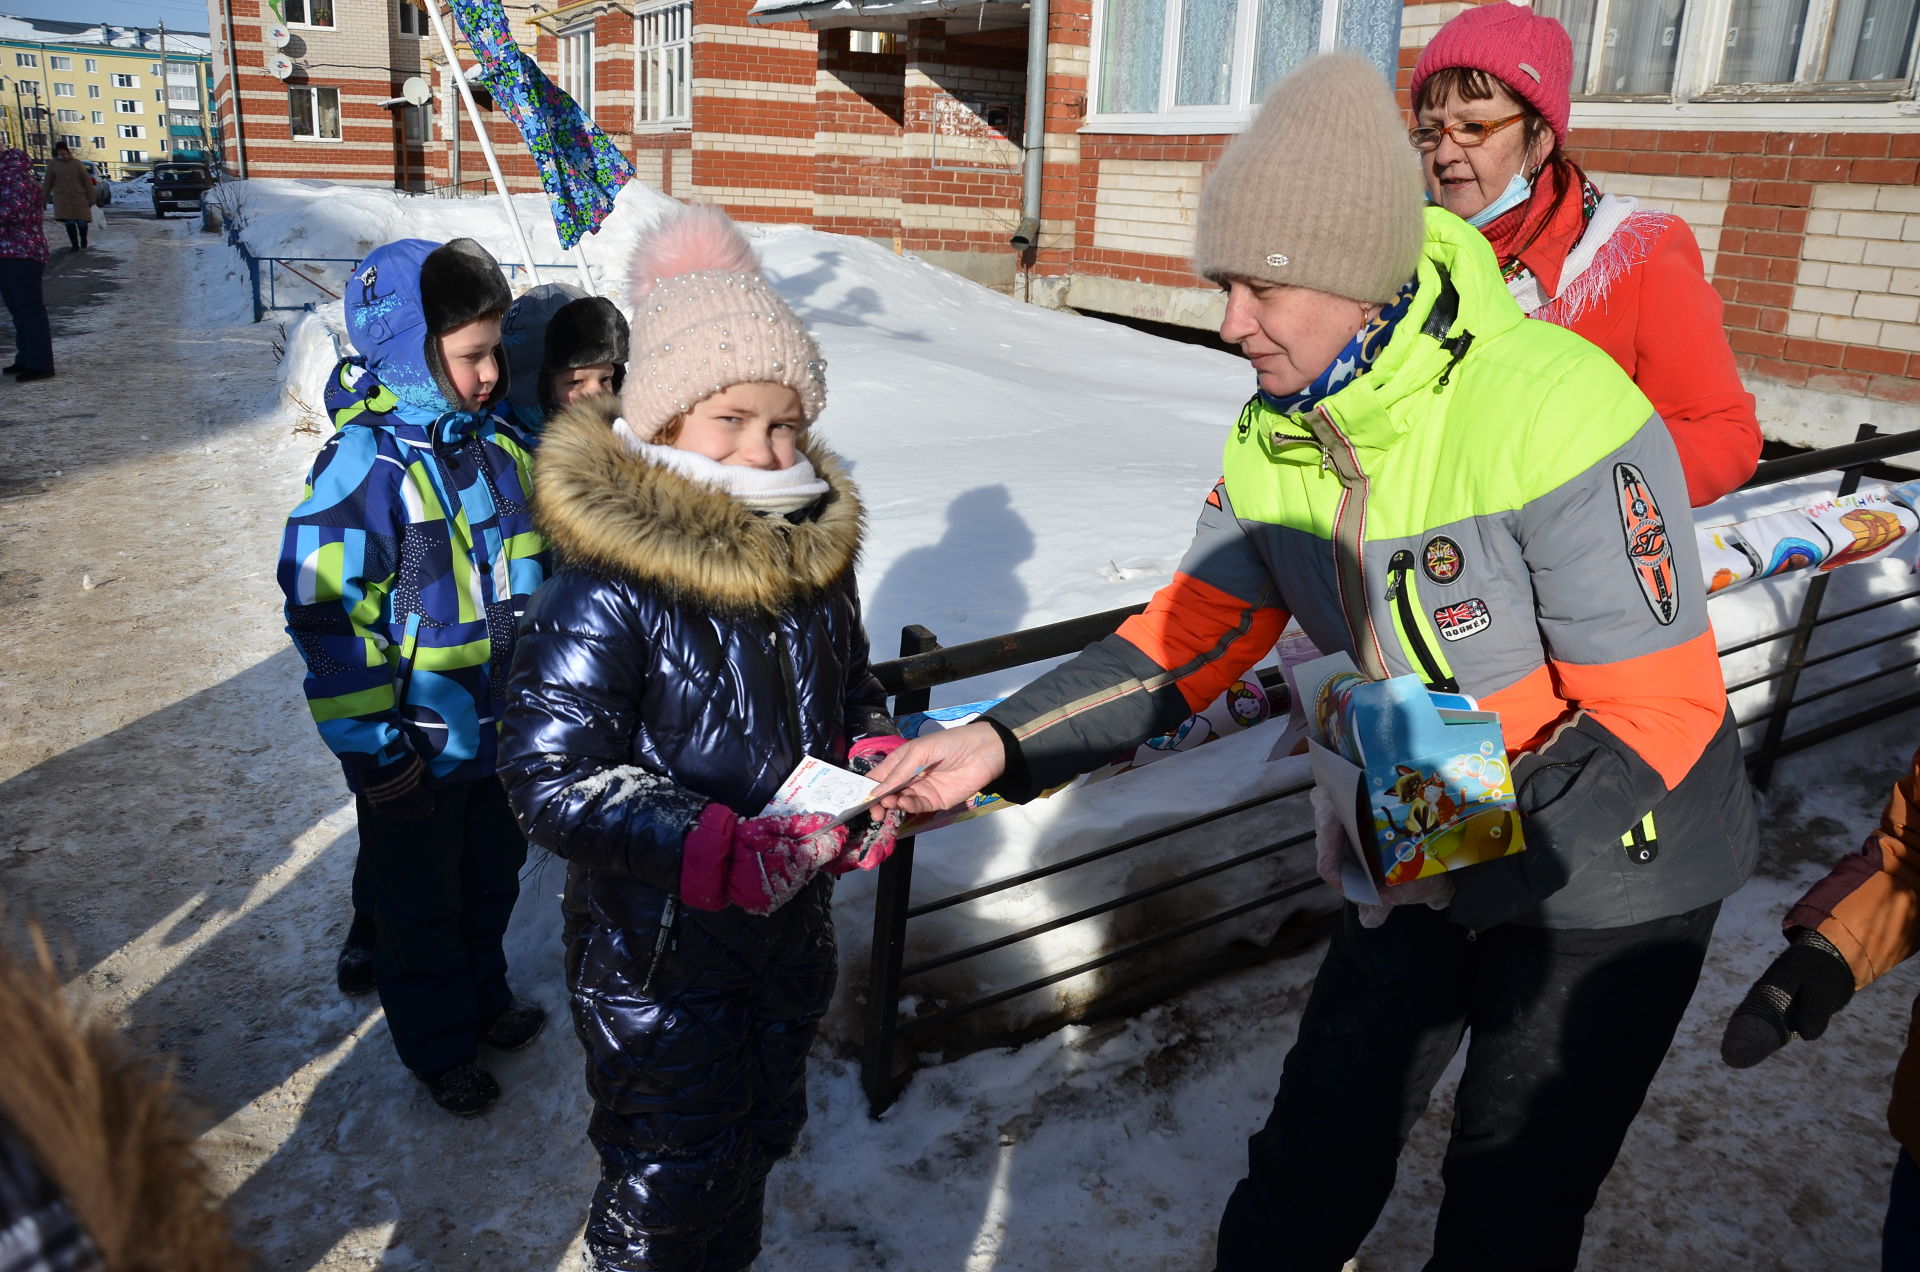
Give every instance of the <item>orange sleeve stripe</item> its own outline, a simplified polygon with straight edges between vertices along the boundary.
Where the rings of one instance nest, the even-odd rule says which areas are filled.
[[[1711,629],[1679,645],[1635,658],[1604,664],[1581,665],[1556,661],[1551,664],[1560,695],[1635,750],[1661,777],[1671,791],[1698,760],[1723,718],[1727,698]]]
[[[1512,685],[1476,699],[1482,710],[1496,712],[1500,715],[1505,744],[1511,754],[1531,750],[1543,744],[1547,733],[1569,712],[1568,704],[1560,697],[1549,669],[1543,664]]]
[[[1245,600],[1185,573],[1179,573],[1153,596],[1145,612],[1125,620],[1117,633],[1162,668],[1177,674],[1176,681],[1189,708],[1197,713],[1216,699],[1276,642],[1289,617],[1284,610]]]

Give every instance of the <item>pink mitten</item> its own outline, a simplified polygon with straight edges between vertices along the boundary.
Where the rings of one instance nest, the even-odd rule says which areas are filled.
[[[876,767],[889,755],[907,740],[899,735],[866,735],[855,740],[849,748],[847,768],[856,773],[864,775]]]
[[[738,822],[734,834],[734,846],[727,873],[726,900],[756,915],[770,914],[791,899],[818,871],[839,856],[847,837],[844,826],[825,830],[832,818],[825,814],[813,813],[755,818]]]
[[[1423,903],[1436,910],[1445,909],[1451,902],[1454,892],[1454,882],[1445,875],[1437,875],[1381,889],[1381,905],[1355,902],[1362,927],[1376,928],[1385,922],[1394,906]],[[1343,826],[1331,801],[1316,784],[1310,796],[1315,821],[1316,841],[1316,871],[1320,878],[1338,891],[1342,891],[1341,868],[1349,851]]]
[[[840,856],[847,835],[844,827],[823,830],[832,819],[823,813],[741,819],[722,804],[708,804],[683,843],[680,900],[691,908],[711,911],[732,904],[758,915],[770,914],[792,898],[817,872]]]
[[[826,867],[827,873],[837,876],[856,870],[869,870],[877,868],[890,856],[896,844],[898,831],[905,814],[896,809],[875,816],[876,810],[870,810],[866,815],[854,819],[849,825],[849,832],[845,847],[837,859]]]

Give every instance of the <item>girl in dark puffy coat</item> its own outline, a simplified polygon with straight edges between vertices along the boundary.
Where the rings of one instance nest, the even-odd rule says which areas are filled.
[[[896,817],[824,830],[828,817],[759,815],[804,755],[863,769],[898,743],[870,666],[852,574],[864,520],[855,489],[838,460],[806,435],[825,401],[824,362],[806,329],[767,283],[741,234],[717,210],[689,209],[673,215],[640,244],[633,267],[634,349],[646,362],[619,397],[577,404],[550,422],[536,479],[536,516],[563,566],[536,597],[519,636],[500,770],[528,838],[569,861],[565,899],[567,976],[595,1108],[588,1132],[603,1161],[585,1232],[589,1265],[601,1269],[746,1269],[758,1255],[766,1174],[791,1148],[805,1117],[804,1061],[836,979],[830,876],[879,863],[892,848]]]

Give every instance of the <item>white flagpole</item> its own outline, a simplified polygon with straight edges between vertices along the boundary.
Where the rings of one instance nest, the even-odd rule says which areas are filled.
[[[536,284],[541,281],[529,242],[515,212],[502,172],[473,95],[439,9],[439,0],[424,0],[424,6],[448,63],[448,73],[453,76],[487,165],[530,278]]]
[[[572,250],[582,286],[589,296],[596,295],[597,293],[588,269],[588,264],[585,252],[585,245],[588,236],[583,234]]]

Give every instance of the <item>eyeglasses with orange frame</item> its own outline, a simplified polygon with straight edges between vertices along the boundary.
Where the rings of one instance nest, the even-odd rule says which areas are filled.
[[[1473,148],[1481,145],[1494,133],[1526,118],[1525,111],[1501,119],[1485,121],[1460,121],[1443,127],[1419,126],[1408,131],[1410,145],[1423,152],[1436,150],[1443,137],[1451,137],[1455,144],[1463,148]]]

